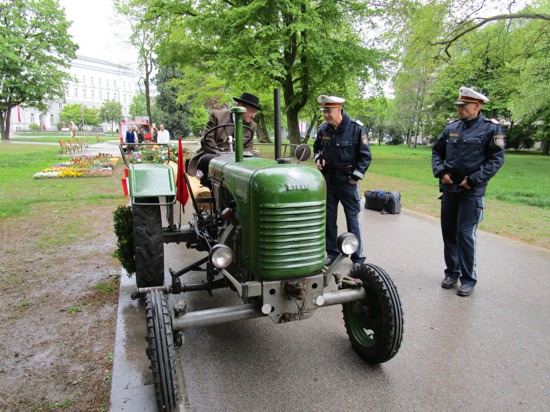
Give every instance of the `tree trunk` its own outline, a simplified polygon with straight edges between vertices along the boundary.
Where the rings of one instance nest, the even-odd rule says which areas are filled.
[[[547,156],[549,155],[550,147],[550,140],[545,140],[544,142],[543,140],[542,153],[543,155]]]
[[[257,129],[258,139],[260,143],[271,143],[266,125],[264,113],[257,113],[256,116]]]
[[[9,139],[10,132],[10,128],[11,106],[7,106],[9,107],[4,111],[0,111],[0,128],[1,140],[3,140],[8,141]]]
[[[287,119],[287,125],[289,137],[290,144],[300,144],[299,118],[298,120],[299,109],[295,107],[294,108],[288,109],[286,113]]]

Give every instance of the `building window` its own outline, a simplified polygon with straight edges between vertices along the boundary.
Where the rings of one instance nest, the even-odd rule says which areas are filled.
[[[123,102],[126,103],[126,94],[124,94],[123,97]]]
[[[50,114],[50,125],[54,125],[55,123],[54,119],[54,115],[52,114]]]
[[[106,87],[109,88],[109,79],[107,79],[106,82]]]
[[[99,99],[102,100],[102,91],[99,91]]]
[[[94,90],[91,90],[91,98],[94,99],[95,98],[94,95]]]
[[[113,83],[113,87],[116,88],[116,80],[114,80]]]
[[[99,83],[99,86],[101,86],[102,82],[101,83],[101,78],[98,79]]]
[[[78,97],[78,89],[76,88],[74,88],[74,97]]]
[[[35,118],[34,113],[31,113],[30,116],[30,123],[35,123]]]
[[[91,82],[92,86],[94,83],[94,79],[95,78],[91,77]]]
[[[87,96],[87,90],[85,89],[83,89],[83,97],[86,98]]]
[[[62,109],[63,107],[63,103],[60,102],[59,105],[59,109]]]
[[[110,96],[109,92],[107,90],[106,95],[106,99],[109,100]]]
[[[85,75],[82,75],[82,82],[85,83],[86,82],[86,78]]]
[[[117,94],[116,91],[113,95],[113,100],[115,100],[116,102],[117,98]]]

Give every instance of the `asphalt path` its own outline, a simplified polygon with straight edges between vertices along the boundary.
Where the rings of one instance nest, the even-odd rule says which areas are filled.
[[[478,230],[478,266],[479,280],[474,294],[469,297],[457,297],[456,289],[446,290],[439,287],[443,276],[443,252],[438,220],[406,210],[406,199],[402,199],[405,208],[400,215],[386,215],[363,209],[360,216],[368,261],[384,268],[397,286],[404,310],[405,327],[403,343],[398,354],[388,362],[377,366],[366,365],[352,350],[345,331],[340,305],[319,309],[310,320],[278,325],[264,318],[185,330],[183,346],[177,351],[180,366],[181,410],[198,411],[463,411],[550,411],[550,360],[547,354],[550,331],[550,300],[547,293],[550,285],[550,252]],[[143,304],[128,298],[133,286],[131,280],[123,279],[113,374],[112,411],[155,411],[153,387],[145,351],[145,326]],[[204,292],[187,293],[189,311],[241,303],[234,292],[218,289],[211,298]],[[197,252],[186,249],[184,245],[170,244],[165,246],[166,268],[178,269],[198,258]],[[351,262],[345,260],[339,272],[349,271]],[[340,211],[340,226],[346,227]],[[181,296],[172,295],[171,300],[178,300]],[[333,281],[328,289],[335,289]]]

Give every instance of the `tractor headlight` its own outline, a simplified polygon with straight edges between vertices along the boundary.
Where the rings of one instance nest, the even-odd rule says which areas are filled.
[[[358,249],[359,245],[358,238],[353,234],[348,232],[340,235],[337,240],[337,245],[340,252],[346,255],[351,255]]]
[[[227,246],[223,244],[217,244],[210,250],[209,257],[210,262],[218,269],[223,269],[227,267],[232,263],[233,259],[233,253],[231,249]]]

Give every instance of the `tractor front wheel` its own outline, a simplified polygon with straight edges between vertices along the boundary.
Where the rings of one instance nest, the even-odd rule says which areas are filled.
[[[397,290],[387,273],[379,267],[370,264],[366,264],[351,271],[350,276],[361,280],[366,293],[366,299],[343,304],[343,314],[346,330],[353,348],[358,355],[368,363],[382,363],[391,359],[398,351],[401,344],[403,332],[403,312]],[[351,285],[343,284],[341,288],[349,288]]]
[[[136,283],[138,288],[161,286],[164,284],[164,257],[163,238],[162,219],[158,197],[150,197],[148,198],[136,198],[132,207],[133,231],[134,239],[136,270]]]
[[[160,411],[171,411],[175,409],[178,403],[178,394],[179,390],[176,371],[176,362],[173,333],[167,297],[162,291],[155,290],[146,293],[146,307],[147,339],[148,343],[147,354],[151,362],[151,367],[153,374],[153,379],[157,404]]]

